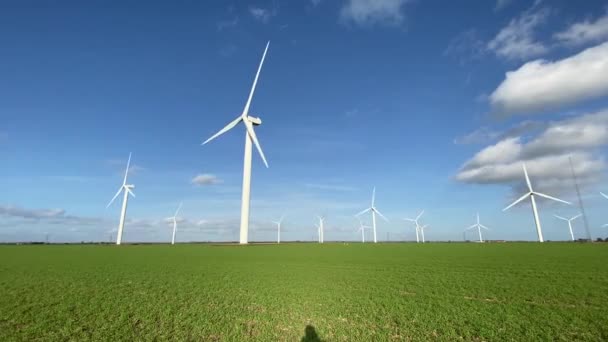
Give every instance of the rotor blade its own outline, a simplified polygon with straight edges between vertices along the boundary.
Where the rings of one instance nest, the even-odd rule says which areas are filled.
[[[128,193],[135,198],[136,197],[134,193],[128,188],[125,188]]]
[[[479,226],[483,229],[487,230],[491,230],[489,228],[481,224]]]
[[[355,215],[355,216],[359,216],[371,210],[373,208],[368,208],[364,210]]]
[[[387,222],[389,222],[389,220],[381,213],[375,208],[373,210],[382,218]]]
[[[247,129],[249,136],[255,145],[264,163],[267,168],[269,167],[264,154],[261,147],[259,143],[252,124],[248,119],[245,119],[244,122]]]
[[[569,220],[563,217],[558,215],[554,215],[555,218],[560,219],[566,221],[567,221]]]
[[[253,83],[250,93],[242,114],[242,117],[245,118],[247,117],[250,106],[255,89],[257,84],[258,78],[264,62],[265,58],[269,45],[270,42],[268,41],[258,68]]]
[[[608,195],[604,194],[606,193],[601,192],[600,193],[604,198],[608,199]]]
[[[505,211],[509,209],[520,202],[527,198],[531,193],[532,192],[528,192],[508,206],[502,210]]]
[[[371,204],[372,203],[371,207],[374,207],[375,199],[375,191],[376,189],[374,185],[373,189],[372,200]]]
[[[477,224],[473,224],[475,225],[472,225],[465,229],[465,230],[469,230],[477,227]]]
[[[554,197],[544,194],[537,192],[532,193],[541,197],[563,203],[570,205],[571,205],[571,203]]]
[[[175,213],[174,217],[178,217],[177,216],[182,206],[183,202],[180,202],[180,203]]]
[[[109,207],[118,196],[121,192],[123,188],[122,185],[117,192],[111,200],[106,207],[107,208]]]
[[[579,214],[575,216],[570,219],[570,221],[577,219],[577,218],[582,216],[582,214]]]
[[[132,153],[130,153],[129,156],[127,165],[124,178],[123,183],[123,185],[126,185],[128,172],[129,172],[130,162]]]
[[[523,162],[523,168],[527,185],[530,192],[534,191],[532,189],[532,187],[531,182],[528,175],[525,162],[524,164]]]
[[[608,224],[604,224],[604,225],[601,226],[603,227],[608,227]]]
[[[415,220],[418,221],[416,220],[420,219],[420,217],[424,214],[424,210],[422,210],[416,218]]]
[[[238,117],[238,118],[229,123],[223,128],[215,134],[202,143],[201,145],[205,145],[206,144],[217,137],[231,129],[237,125],[242,119],[242,117]]]

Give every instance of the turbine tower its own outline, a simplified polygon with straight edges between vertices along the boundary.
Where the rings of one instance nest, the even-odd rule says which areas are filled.
[[[375,188],[374,186],[372,195],[371,206],[355,215],[357,217],[369,211],[371,212],[372,218],[372,223],[373,235],[374,243],[377,243],[376,219],[376,214],[377,214],[381,217],[388,223],[388,219],[383,215],[379,212],[375,206]]]
[[[563,203],[570,205],[571,203],[533,190],[527,171],[525,163],[523,163],[523,169],[527,186],[529,191],[518,199],[502,210],[505,211],[529,197],[531,202],[532,209],[537,231],[538,239],[539,242],[544,242],[541,226],[536,203],[535,196],[543,197],[551,200]]]
[[[362,243],[365,243],[365,229],[371,228],[370,227],[366,225],[357,217],[357,218],[359,221],[359,227],[357,231],[360,231],[362,235]]]
[[[427,225],[421,226],[419,228],[420,234],[421,232],[422,243],[425,243],[425,239],[424,230],[429,227],[428,223]]]
[[[131,157],[131,153],[130,152],[127,165],[124,176],[123,183],[106,207],[107,209],[124,189],[122,207],[117,236],[116,242],[117,246],[121,244],[122,236],[126,215],[128,199],[128,195],[135,196],[132,190],[135,186],[127,183],[127,178],[129,170]]]
[[[408,218],[404,218],[404,220],[412,222],[415,224],[416,238],[418,244],[420,242],[419,235],[420,229],[419,220],[424,213],[424,210],[422,210],[415,219]]]
[[[478,232],[479,240],[479,242],[484,242],[482,236],[481,229],[489,230],[490,229],[480,223],[480,218],[478,212],[477,215],[477,223],[467,228],[465,231],[477,228]]]
[[[277,226],[277,243],[279,244],[281,241],[281,225],[285,215],[282,215],[280,219],[277,221],[273,221]]]
[[[318,242],[320,243],[324,243],[324,223],[325,217],[321,216],[317,216],[319,220],[319,224],[315,224],[318,230]]]
[[[250,198],[251,176],[252,141],[255,145],[266,167],[268,168],[268,164],[265,157],[254,130],[254,126],[261,125],[262,122],[260,118],[249,116],[249,110],[260,72],[262,68],[269,45],[268,41],[263,54],[246,103],[241,115],[227,125],[215,134],[205,141],[202,145],[206,144],[217,137],[233,128],[241,122],[245,125],[246,130],[245,137],[244,161],[241,212],[240,233],[239,244],[248,244],[248,232],[249,220]]]
[[[572,228],[572,221],[583,215],[581,214],[579,214],[569,219],[567,218],[561,217],[563,216],[553,215],[558,219],[568,222],[568,225],[571,238],[571,241],[575,241]]]
[[[177,216],[182,206],[182,203],[180,203],[174,215],[175,216],[168,218],[171,219],[173,222],[173,226],[172,239],[171,244],[174,245],[175,241],[176,232],[177,226]]]

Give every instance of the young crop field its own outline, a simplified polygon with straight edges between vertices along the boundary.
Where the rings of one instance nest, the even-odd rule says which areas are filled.
[[[520,340],[586,340],[608,340],[608,244],[545,243],[466,244],[462,243],[394,244],[327,243],[235,246],[189,245],[150,245],[96,246],[92,245],[0,246],[0,341],[64,340],[129,341],[167,340],[202,341],[334,341],[459,340],[473,341]]]

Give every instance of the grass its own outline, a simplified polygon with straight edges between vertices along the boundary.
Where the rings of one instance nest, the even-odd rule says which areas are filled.
[[[240,341],[316,341],[316,335],[324,341],[456,340],[595,340],[608,340],[608,244],[532,243],[480,244],[297,244],[238,246],[180,245],[172,246],[0,246],[0,341],[64,340],[83,341],[89,340],[128,341],[155,340]]]

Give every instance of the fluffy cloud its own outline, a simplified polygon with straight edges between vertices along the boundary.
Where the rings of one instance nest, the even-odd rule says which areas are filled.
[[[564,44],[573,46],[575,45],[579,45],[591,42],[596,42],[608,39],[608,15],[601,16],[595,21],[586,20],[572,25],[565,30],[554,35],[554,39],[555,39]]]
[[[497,0],[496,3],[495,7],[495,11],[499,11],[503,9],[509,5],[511,4],[512,0]]]
[[[521,165],[522,161],[526,162],[531,175],[538,178],[537,186],[541,189],[549,189],[559,193],[566,187],[570,192],[571,182],[571,173],[569,159],[571,157],[576,172],[583,185],[592,184],[600,180],[606,166],[605,160],[597,155],[596,149],[602,146],[608,145],[608,109],[599,112],[550,123],[546,129],[529,141],[525,141],[520,137],[507,138],[485,148],[473,156],[469,161],[465,162],[455,177],[459,182],[483,184],[511,184],[522,181],[523,175]]]
[[[220,179],[216,176],[212,174],[197,174],[191,181],[192,184],[199,186],[209,185],[213,185],[222,183],[222,180]]]
[[[9,217],[13,217],[29,219],[37,219],[35,220],[44,219],[62,217],[65,215],[65,210],[61,209],[29,209],[21,208],[14,206],[0,206],[0,215]]]
[[[398,26],[404,21],[403,7],[410,0],[348,0],[344,6],[340,9],[340,18],[345,23],[352,23],[361,26],[385,25],[390,26]]]
[[[526,114],[559,107],[602,96],[608,95],[608,64],[608,42],[597,46],[589,48],[573,56],[553,62],[544,60],[535,60],[525,64],[515,71],[507,72],[505,79],[490,96],[489,100],[494,112],[499,115]]]
[[[493,130],[487,127],[482,127],[461,137],[457,137],[454,141],[455,144],[461,144],[465,145],[470,144],[475,144],[488,143],[495,140],[503,140],[507,138],[516,137],[539,131],[546,128],[548,124],[540,121],[526,120],[504,131],[499,131]]]
[[[520,60],[541,55],[547,52],[547,47],[542,43],[535,39],[535,31],[540,25],[544,23],[549,15],[550,11],[545,8],[537,9],[538,0],[534,6],[517,17],[511,20],[508,25],[501,30],[487,45],[487,49],[493,52],[499,57],[514,60]]]
[[[248,9],[250,13],[254,19],[263,23],[268,23],[271,18],[277,14],[277,10],[275,9],[267,9],[259,7],[252,6]]]

